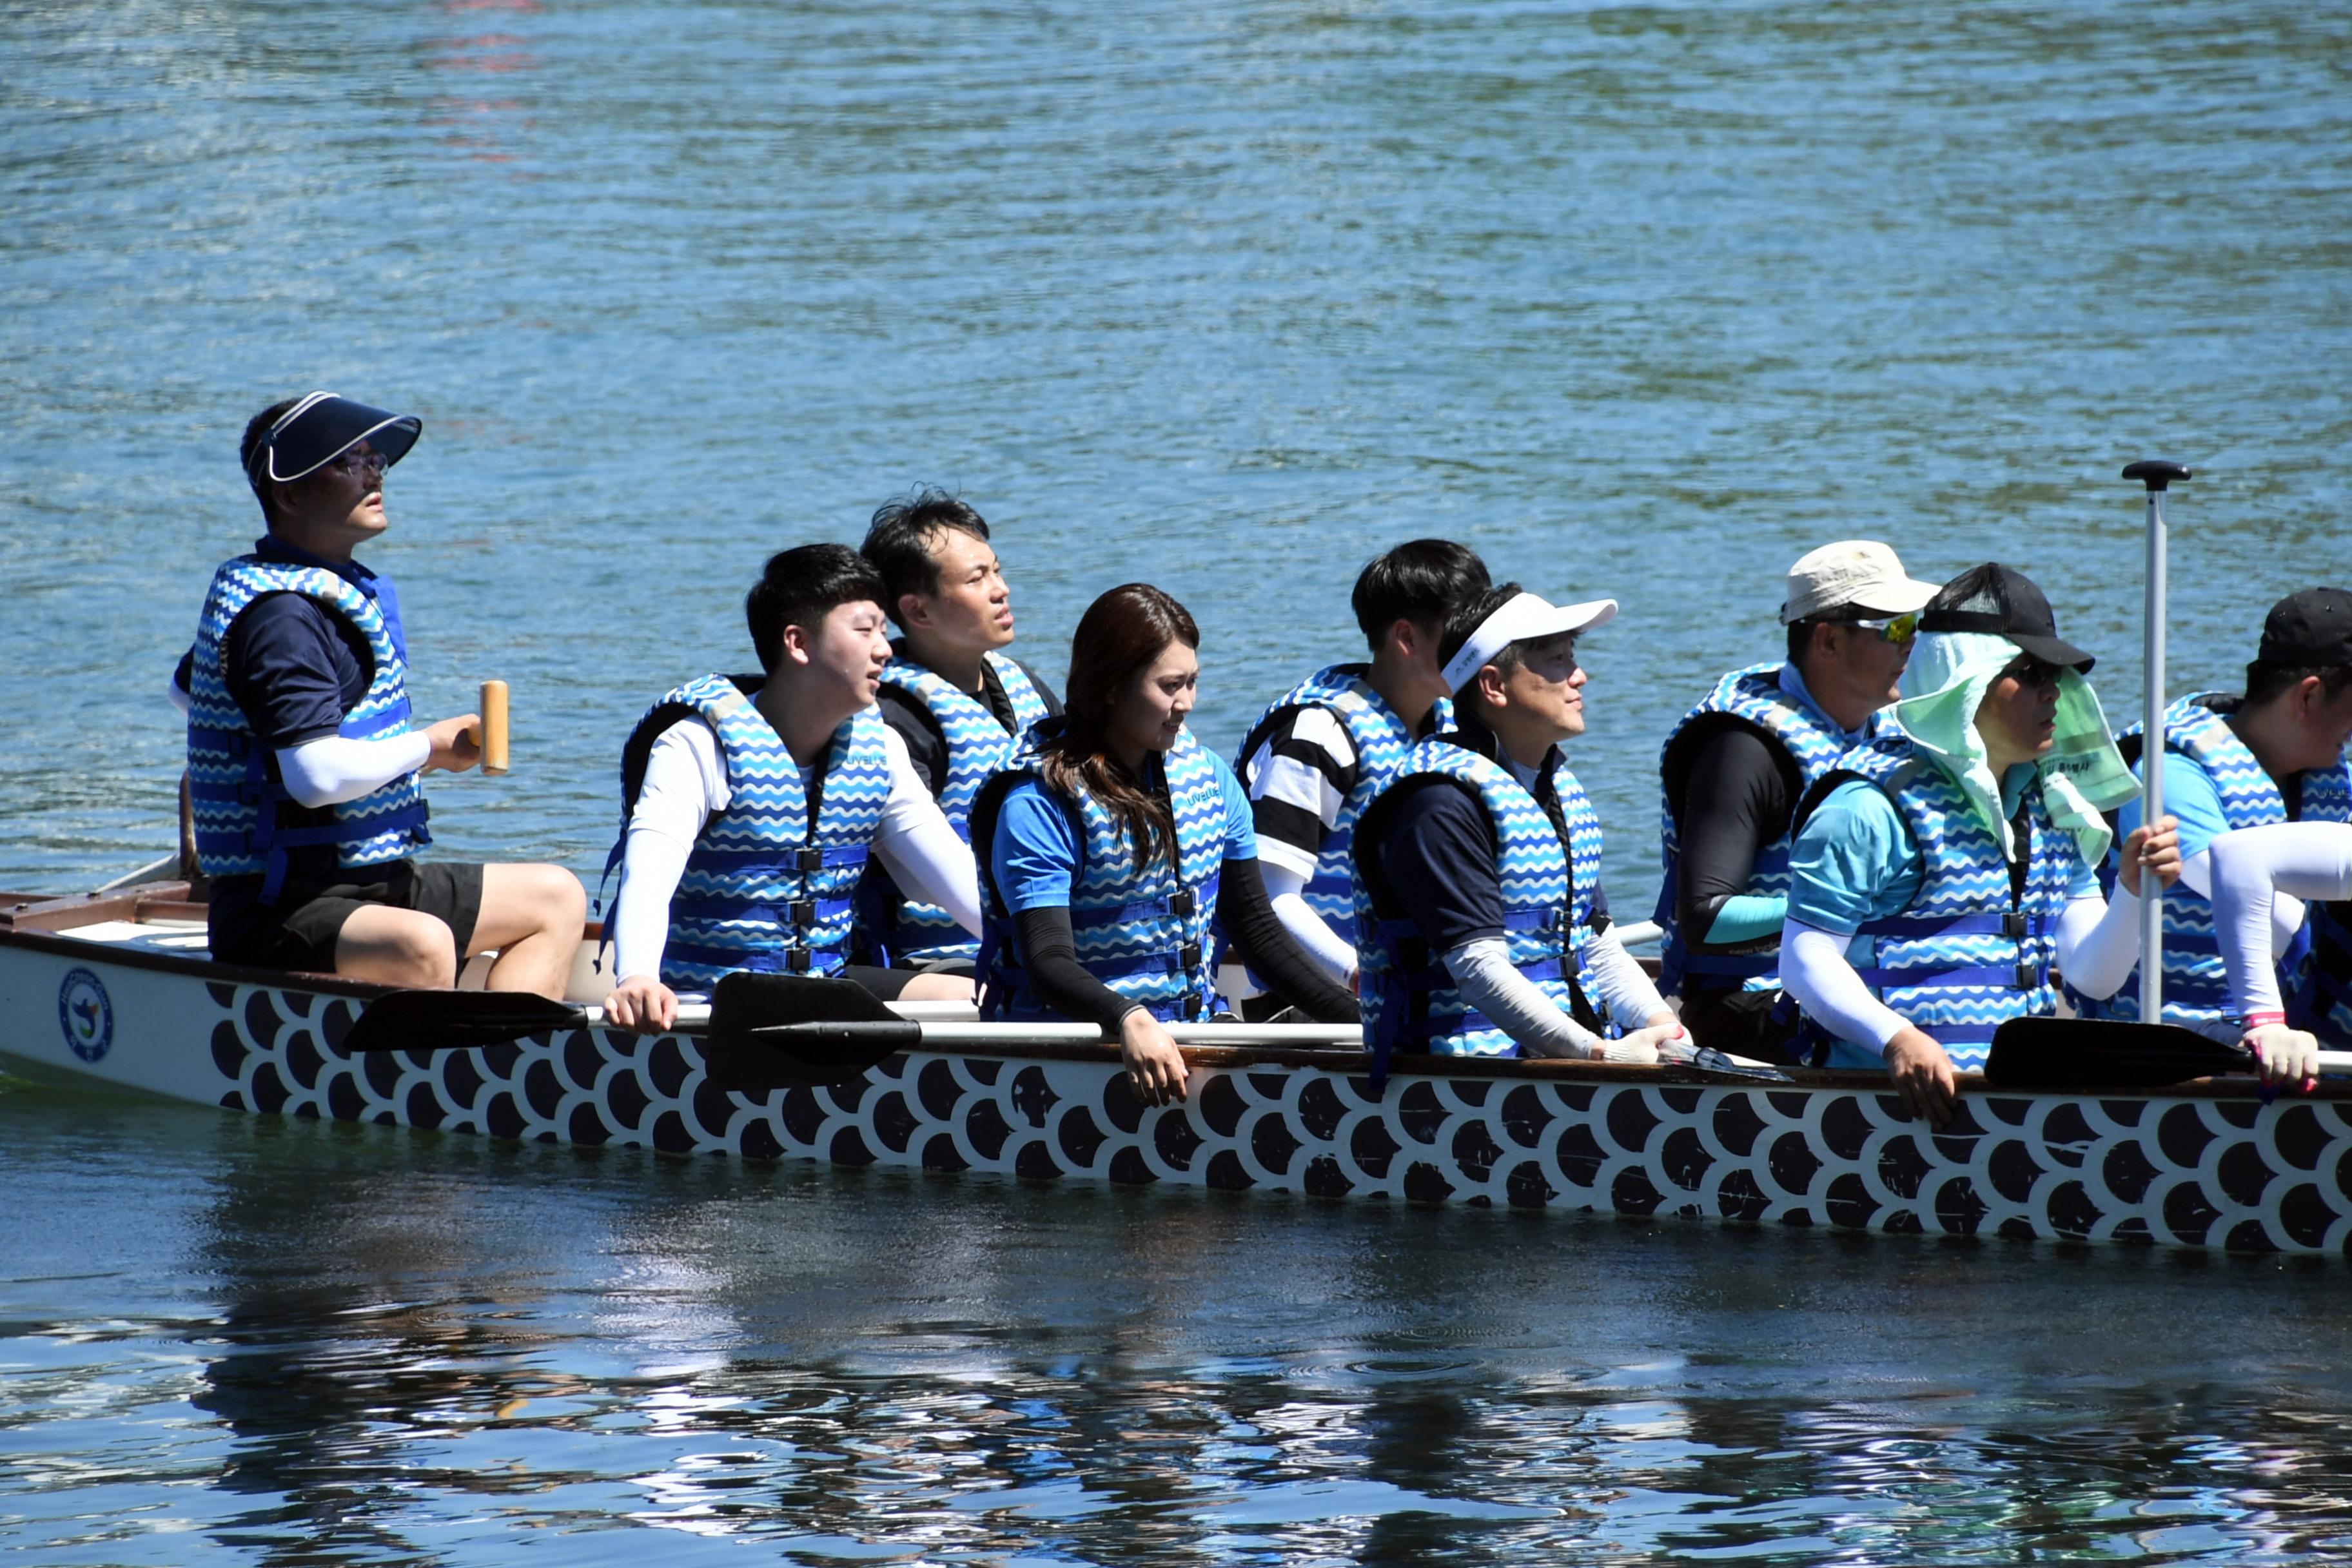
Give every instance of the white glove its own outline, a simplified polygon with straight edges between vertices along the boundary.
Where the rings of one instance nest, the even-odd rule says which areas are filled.
[[[2286,1027],[2283,1023],[2265,1023],[2247,1030],[2239,1043],[2257,1059],[2261,1083],[2268,1089],[2293,1084],[2305,1092],[2315,1087],[2318,1068],[2318,1044],[2313,1034]]]
[[[1696,1052],[1686,1030],[1679,1025],[1654,1026],[1635,1031],[1615,1040],[1600,1042],[1591,1059],[1634,1065],[1655,1065],[1661,1061],[1688,1061]]]

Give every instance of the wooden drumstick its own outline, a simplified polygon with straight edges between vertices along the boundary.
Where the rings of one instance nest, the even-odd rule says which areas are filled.
[[[491,679],[481,683],[479,704],[480,721],[475,728],[475,738],[481,751],[481,771],[487,775],[503,775],[509,772],[509,688],[504,680]]]

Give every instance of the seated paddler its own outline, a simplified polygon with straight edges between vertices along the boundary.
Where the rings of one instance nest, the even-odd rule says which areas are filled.
[[[1821,546],[1800,558],[1788,572],[1779,616],[1785,629],[1786,658],[1728,672],[1675,726],[1661,751],[1663,883],[1655,917],[1665,933],[1658,987],[1680,997],[1679,1018],[1698,1045],[1764,1060],[1788,1060],[1800,1019],[1782,997],[1776,960],[1788,902],[1790,832],[1802,794],[1863,738],[1875,713],[1895,700],[1921,610],[1937,586],[1910,578],[1893,550],[1874,541],[1846,541]]]
[[[708,992],[722,975],[740,971],[849,977],[885,1000],[971,1000],[974,989],[966,978],[849,963],[854,892],[870,858],[880,858],[901,887],[947,910],[964,931],[980,928],[973,858],[874,704],[889,653],[881,580],[865,558],[843,544],[803,545],[773,555],[744,601],[747,626],[763,672],[757,676],[705,675],[663,695],[638,723],[622,752],[623,834],[612,855],[622,874],[609,929],[615,985],[604,1005],[614,1024],[654,1034],[674,1026],[678,991]]]
[[[2167,897],[2163,912],[2163,1018],[2226,1040],[2239,1040],[2244,1022],[2234,1011],[2214,916],[2210,846],[2222,833],[2285,824],[2290,839],[2312,826],[2352,821],[2346,745],[2352,733],[2352,593],[2318,586],[2286,596],[2269,610],[2242,693],[2213,691],[2186,695],[2167,708],[2163,807],[2179,824],[2181,884]],[[2274,953],[2294,1026],[2321,1035],[2330,1048],[2352,1047],[2352,915],[2339,901],[2302,905],[2291,894],[2277,900],[2276,913],[2297,921]],[[2137,966],[2123,986],[2109,999],[2072,998],[2084,1015],[2135,1020],[2140,1016]],[[2142,726],[2135,724],[2117,742],[2138,773],[2144,770]],[[2117,814],[2120,831],[2138,826],[2141,803],[2134,799]]]
[[[1868,740],[1812,786],[1799,812],[1780,973],[1821,1042],[1811,1057],[1820,1066],[1886,1070],[1910,1110],[1940,1126],[1951,1118],[1958,1071],[1979,1071],[2000,1022],[2057,1014],[2056,972],[2087,996],[2112,995],[2137,958],[2137,893],[2148,868],[2168,882],[2178,875],[2178,847],[2169,819],[2124,840],[2120,889],[2108,900],[2095,871],[2115,837],[2104,815],[2137,793],[2087,680],[2094,658],[2059,637],[2045,595],[2019,571],[1987,563],[1948,583],[1925,607],[1898,700]]]
[[[921,489],[877,510],[860,552],[883,579],[886,612],[899,628],[877,700],[884,721],[903,741],[913,766],[960,836],[968,835],[970,807],[982,782],[1012,756],[1016,738],[1039,720],[1061,712],[1060,701],[1044,678],[1007,651],[1016,634],[1010,590],[987,523],[969,503],[935,489]],[[874,962],[896,967],[971,970],[978,944],[940,905],[907,897],[881,860],[870,862],[860,888],[856,947]]]
[[[2282,987],[2280,953],[2303,934],[2306,909],[2326,904],[2352,908],[2352,822],[2283,822],[2219,834],[2208,847],[2217,932],[2227,974],[2227,1012],[2240,1044],[2255,1057],[2265,1085],[2315,1087],[2319,1048],[2347,1049],[2340,1036],[2323,1039],[2303,1023],[2328,1023],[2297,1008],[2296,1000]]]
[[[1132,583],[1106,592],[1087,609],[1074,634],[1064,716],[1032,727],[1013,761],[982,787],[971,815],[973,843],[981,848],[987,922],[981,971],[987,991],[983,1015],[1018,1019],[1057,1017],[1096,1024],[1117,1041],[1138,1096],[1151,1104],[1182,1098],[1188,1070],[1164,1023],[1209,1019],[1219,1011],[1209,968],[1211,921],[1221,922],[1241,957],[1276,995],[1318,1022],[1354,1023],[1357,1003],[1302,951],[1274,915],[1262,875],[1247,802],[1233,772],[1185,727],[1197,695],[1199,628],[1185,608],[1156,587]]]
[[[192,647],[173,686],[186,712],[189,796],[195,858],[210,882],[210,953],[218,962],[340,974],[407,987],[450,987],[468,957],[495,951],[487,985],[562,997],[582,935],[586,896],[570,871],[549,864],[473,864],[415,858],[430,840],[422,774],[468,770],[479,759],[472,713],[415,725],[406,688],[407,643],[392,579],[353,557],[386,533],[385,479],[419,439],[422,422],[322,391],[268,407],[247,425],[239,455],[268,529],[252,549],[215,571]]]
[[[1278,919],[1304,950],[1338,983],[1353,988],[1356,974],[1349,847],[1356,820],[1418,741],[1452,727],[1452,709],[1437,654],[1448,619],[1460,604],[1492,586],[1486,568],[1475,552],[1451,541],[1423,539],[1398,545],[1363,566],[1351,595],[1351,609],[1371,654],[1369,661],[1328,665],[1273,700],[1241,744],[1239,773],[1251,802],[1261,867]],[[1269,1003],[1239,965],[1228,965],[1221,977],[1248,1019],[1272,1016]]]
[[[1455,610],[1440,649],[1457,727],[1416,745],[1356,825],[1353,889],[1362,1003],[1377,1079],[1394,1053],[1567,1058],[1643,1063],[1688,1054],[1687,1035],[1612,927],[1600,873],[1604,841],[1599,818],[1561,750],[1586,729],[1584,692],[1589,681],[1577,639],[1616,616],[1612,598],[1556,607],[1512,582],[1475,596]]]

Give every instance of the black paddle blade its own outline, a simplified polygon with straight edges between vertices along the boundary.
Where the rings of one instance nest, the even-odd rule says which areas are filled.
[[[507,1043],[550,1031],[584,1026],[586,1019],[579,1008],[528,993],[420,989],[393,992],[369,1004],[340,1044],[350,1053],[401,1049],[434,1050],[465,1048]]]
[[[757,1093],[785,1087],[838,1083],[856,1079],[891,1055],[920,1042],[919,1026],[902,1019],[858,984],[844,979],[787,974],[740,973],[723,976],[712,993],[712,1023],[703,1048],[709,1081],[718,1088]],[[892,1028],[783,1028],[793,1026],[901,1026]]]
[[[2160,1087],[2210,1076],[2252,1070],[2252,1057],[2233,1047],[2215,1042],[2184,1026],[2116,1021],[2040,1017],[2012,1019],[1998,1027],[1985,1069],[1987,1081],[2001,1089],[2066,1089]]]
[[[1779,1068],[1761,1064],[1747,1065],[1734,1061],[1722,1051],[1710,1047],[1701,1047],[1688,1062],[1667,1064],[1683,1071],[1717,1080],[1778,1084],[1792,1084],[1795,1080]]]

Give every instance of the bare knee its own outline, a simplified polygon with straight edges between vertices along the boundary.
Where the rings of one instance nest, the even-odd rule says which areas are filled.
[[[374,908],[354,912],[337,938],[336,972],[344,975],[409,987],[446,988],[456,984],[457,961],[454,936],[448,925],[437,917],[416,910]]]
[[[938,1001],[973,1002],[976,994],[973,980],[965,976],[945,973],[924,973],[909,978],[898,997],[904,1001]]]

